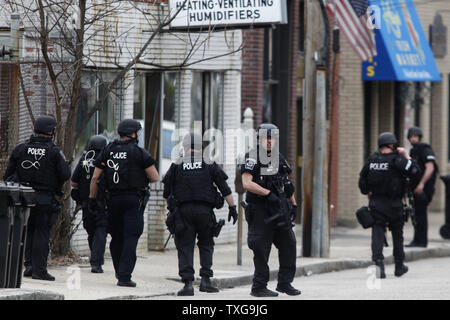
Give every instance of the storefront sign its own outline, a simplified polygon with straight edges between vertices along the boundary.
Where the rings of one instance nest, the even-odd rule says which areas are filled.
[[[218,27],[227,27],[244,26],[265,24],[269,25],[274,24],[287,24],[287,15],[286,0],[188,0],[183,7],[184,0],[169,0],[169,9],[172,16],[181,8],[181,10],[172,22],[170,27],[176,29],[182,29]]]
[[[434,23],[430,27],[430,42],[433,53],[435,57],[441,58],[446,56],[447,52],[447,27],[443,24],[442,17],[438,12],[434,19]]]
[[[380,29],[375,29],[377,52],[377,56],[362,64],[362,79],[366,81],[441,81],[441,77],[428,41],[422,27],[422,25],[414,4],[413,0],[370,0],[370,4],[380,8],[379,21],[376,22]]]

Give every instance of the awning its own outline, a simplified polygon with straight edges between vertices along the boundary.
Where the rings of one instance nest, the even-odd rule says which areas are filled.
[[[376,45],[378,54],[372,59],[363,63],[362,68],[362,80],[367,81],[414,81],[418,82],[427,81],[442,81],[432,52],[418,16],[413,0],[371,0],[370,3],[376,27],[375,32]]]

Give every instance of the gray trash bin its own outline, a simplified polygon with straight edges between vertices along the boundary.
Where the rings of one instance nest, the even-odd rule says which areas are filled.
[[[28,186],[18,185],[21,205],[14,208],[13,226],[11,240],[11,249],[10,264],[10,269],[8,283],[8,288],[20,288],[22,277],[23,261],[26,242],[27,226],[30,213],[30,208],[35,206],[35,202],[34,195],[35,197],[34,189]]]
[[[8,288],[8,283],[10,268],[10,258],[13,253],[11,250],[12,238],[12,231],[14,220],[14,206],[21,205],[18,185],[7,183],[0,181],[0,288]]]

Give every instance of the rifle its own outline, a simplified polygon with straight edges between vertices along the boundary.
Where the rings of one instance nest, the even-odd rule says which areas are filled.
[[[407,222],[410,215],[411,219],[413,226],[417,226],[417,222],[415,214],[415,208],[414,195],[413,191],[411,187],[411,182],[409,178],[406,178],[406,191],[407,189],[406,195],[407,201],[405,201],[404,206],[405,218],[405,222]]]
[[[276,227],[286,227],[291,226],[291,223],[289,215],[290,211],[289,209],[289,205],[284,192],[284,177],[278,174],[266,178],[268,179],[267,187],[271,190],[275,190],[276,195],[281,199],[280,207],[276,208],[269,208],[269,217],[265,218],[264,220],[265,224],[274,223]]]

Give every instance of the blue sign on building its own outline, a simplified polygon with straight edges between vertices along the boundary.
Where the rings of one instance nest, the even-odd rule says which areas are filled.
[[[371,0],[369,2],[373,9],[374,24],[379,28],[375,30],[376,45],[378,54],[372,59],[363,63],[362,70],[362,79],[365,81],[414,81],[418,82],[427,81],[442,81],[432,52],[418,16],[413,0]]]

